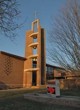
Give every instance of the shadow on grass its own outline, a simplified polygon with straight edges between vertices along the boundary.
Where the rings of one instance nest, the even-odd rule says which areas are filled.
[[[2,91],[4,90],[0,91],[0,110],[80,110],[80,108],[70,107],[62,105],[53,105],[51,104],[52,105],[48,104],[39,102],[32,101],[25,99],[24,100],[23,94],[33,92],[44,92],[47,90],[43,89],[35,89],[37,90],[33,89],[31,90],[17,89],[19,90],[14,90]],[[61,93],[63,95],[76,95],[77,93],[77,96],[80,96],[80,91],[79,93],[80,89],[75,89],[73,90],[62,90]]]
[[[44,103],[32,101],[24,99],[23,96],[20,96],[16,97],[15,95],[15,97],[7,99],[1,100],[0,101],[0,110],[80,110],[79,108],[69,107],[67,107],[59,105],[52,105]]]

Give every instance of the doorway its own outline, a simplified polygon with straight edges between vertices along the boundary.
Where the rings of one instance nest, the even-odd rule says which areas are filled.
[[[32,72],[32,86],[36,86],[37,84],[36,85],[36,80],[37,74],[36,76],[36,71]]]

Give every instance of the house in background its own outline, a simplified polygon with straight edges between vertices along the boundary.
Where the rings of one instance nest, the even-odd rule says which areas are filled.
[[[50,83],[54,81],[55,79],[59,79],[60,84],[60,88],[63,89],[68,89],[75,88],[78,87],[76,88],[80,87],[80,71],[75,71],[65,70],[64,68],[56,66],[53,66],[49,64],[46,64],[46,83]]]
[[[56,79],[65,79],[66,71],[65,69],[61,67],[55,66],[48,64],[46,64],[46,74],[47,80]]]

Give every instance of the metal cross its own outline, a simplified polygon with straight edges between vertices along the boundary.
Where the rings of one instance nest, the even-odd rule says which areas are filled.
[[[38,12],[36,10],[34,14],[35,18],[36,20],[37,18]]]

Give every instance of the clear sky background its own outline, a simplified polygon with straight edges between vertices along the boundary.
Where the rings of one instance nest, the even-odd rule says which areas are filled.
[[[40,20],[41,27],[45,28],[46,34],[46,48],[48,45],[48,40],[47,40],[49,36],[49,34],[48,33],[51,27],[51,21],[52,23],[55,19],[55,17],[58,17],[59,12],[60,13],[62,6],[63,8],[67,0],[17,0],[20,5],[19,4],[19,8],[21,12],[21,14],[18,20],[19,23],[23,23],[25,20],[25,22],[22,28],[20,28],[17,32],[17,36],[14,42],[11,42],[8,38],[7,39],[4,35],[0,34],[0,51],[5,51],[16,55],[23,56],[24,58],[25,48],[25,35],[26,31],[31,29],[31,24],[32,22],[35,18],[35,10],[37,13],[37,18],[41,19]],[[53,16],[53,20],[52,22],[52,18]],[[48,59],[47,62],[49,62]]]

